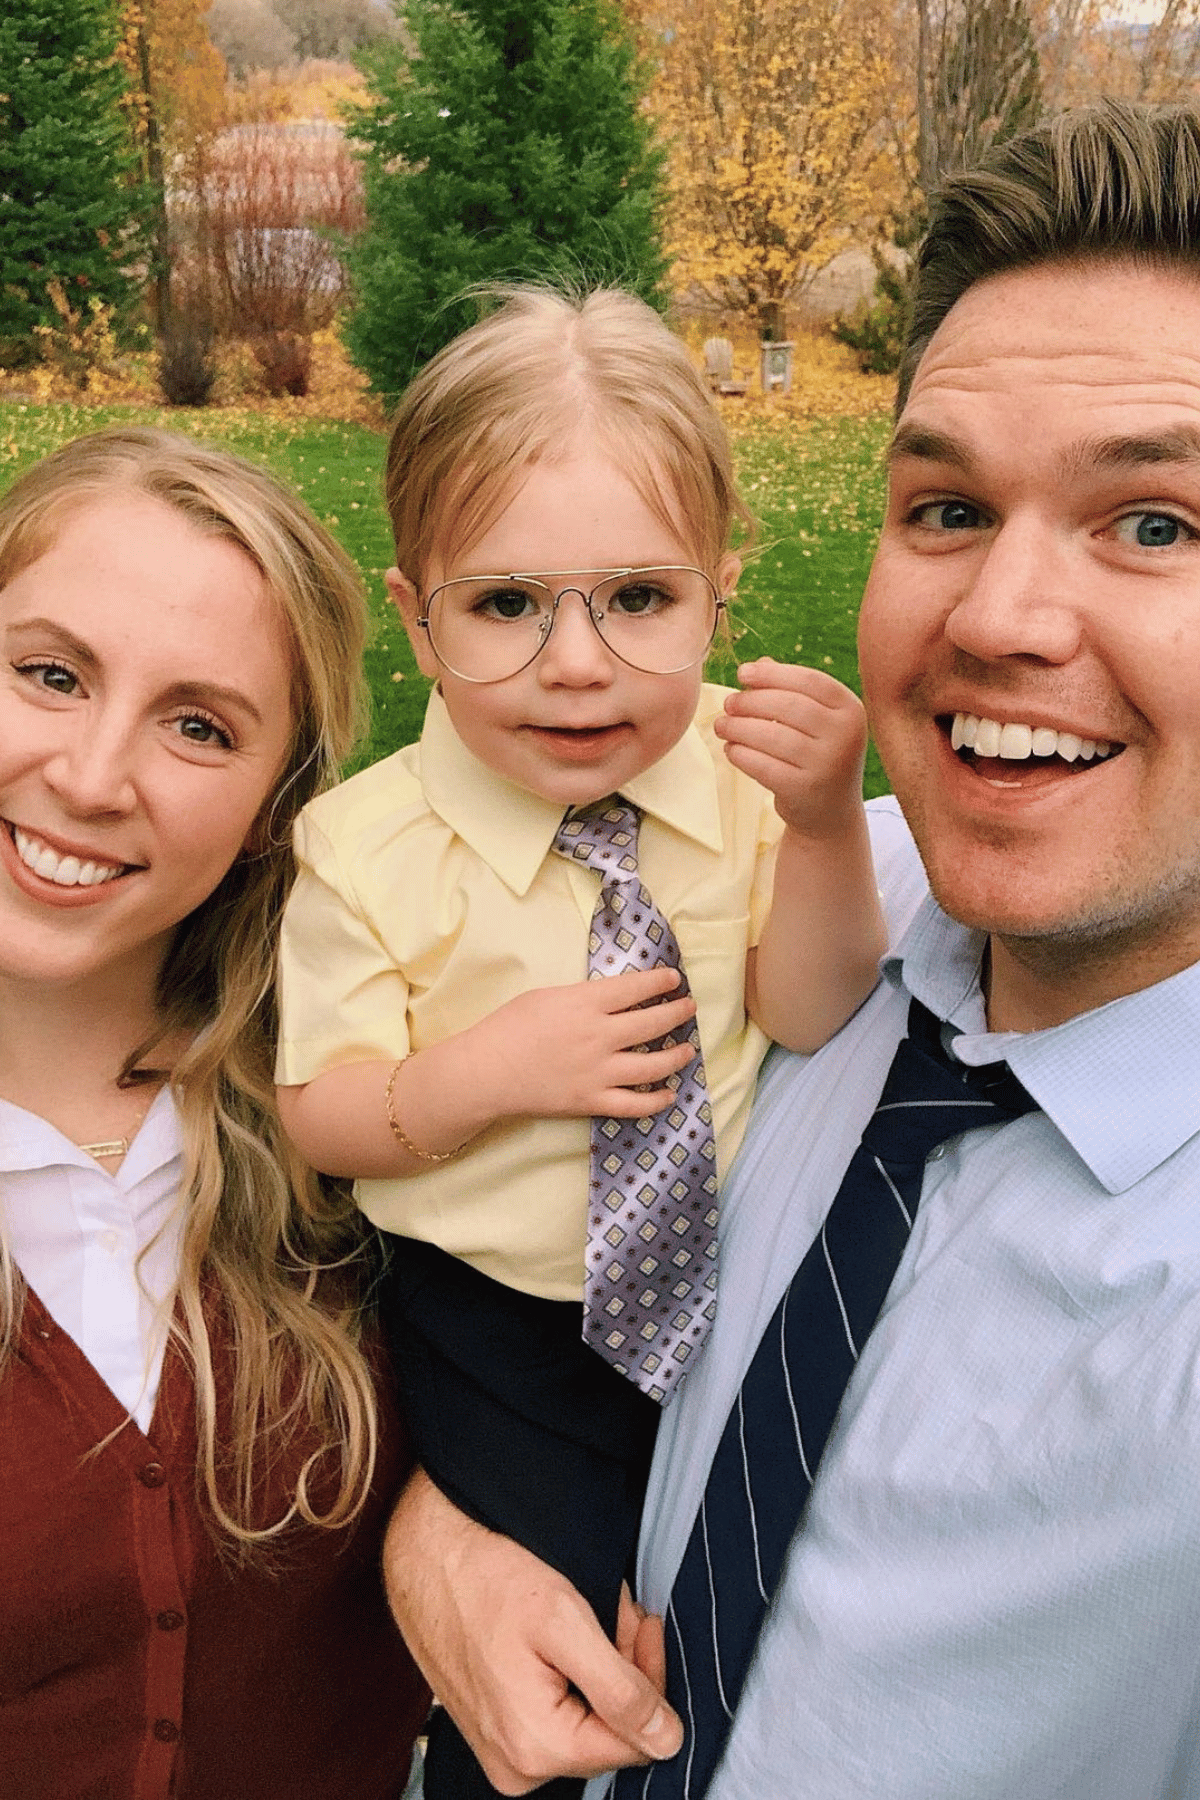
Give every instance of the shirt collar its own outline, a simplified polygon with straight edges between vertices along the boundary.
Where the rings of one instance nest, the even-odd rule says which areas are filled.
[[[27,1173],[41,1168],[76,1167],[102,1174],[109,1172],[44,1118],[0,1098],[0,1173]],[[159,1091],[119,1167],[108,1177],[120,1187],[128,1189],[182,1155],[182,1134],[177,1110],[168,1084]]]
[[[458,737],[440,694],[432,692],[420,743],[420,776],[425,798],[432,810],[518,895],[525,895],[550,848],[564,813],[563,805],[531,794],[481,763]],[[663,758],[622,787],[623,796],[643,811],[716,853],[723,848],[716,781],[711,757],[695,723]]]
[[[918,998],[954,1030],[953,1053],[972,1067],[1004,1059],[1102,1186],[1115,1196],[1134,1186],[1196,1135],[1200,1121],[1196,1099],[1196,1045],[1200,1040],[1200,962],[1166,980],[1044,1030],[1026,1033],[989,1033],[979,977],[987,934],[957,925],[928,897],[884,967],[885,978]]]

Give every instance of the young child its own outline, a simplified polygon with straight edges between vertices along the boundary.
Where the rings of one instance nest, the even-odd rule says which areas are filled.
[[[640,300],[609,290],[576,302],[545,290],[521,290],[432,359],[402,399],[388,450],[387,495],[398,555],[388,583],[422,671],[437,680],[421,740],[309,805],[298,825],[299,878],[284,919],[279,1097],[286,1129],[319,1170],[356,1177],[359,1205],[396,1242],[387,1311],[420,1459],[457,1504],[559,1566],[587,1595],[610,1632],[632,1551],[658,1411],[701,1346],[719,1294],[715,1190],[741,1136],[767,1039],[811,1051],[840,1026],[871,989],[884,942],[860,794],[865,728],[859,701],[828,675],[764,660],[741,668],[738,694],[702,685],[703,660],[741,569],[728,541],[740,504],[721,422],[682,345]],[[432,1737],[426,1791],[437,1797],[493,1792],[450,1726]]]

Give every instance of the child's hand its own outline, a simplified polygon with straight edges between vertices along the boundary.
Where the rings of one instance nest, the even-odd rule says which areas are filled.
[[[640,1047],[688,1024],[696,1012],[692,997],[669,998],[679,979],[676,970],[662,967],[559,987],[532,990],[503,1005],[471,1030],[470,1058],[480,1084],[493,1099],[495,1116],[640,1118],[664,1110],[675,1097],[664,1082],[691,1062],[695,1051],[686,1043],[667,1049],[644,1050]]]
[[[740,692],[730,695],[714,726],[733,765],[773,792],[778,812],[788,826],[805,837],[822,837],[842,831],[861,803],[861,781],[867,734],[863,705],[848,688],[822,671],[763,658],[739,667]]]

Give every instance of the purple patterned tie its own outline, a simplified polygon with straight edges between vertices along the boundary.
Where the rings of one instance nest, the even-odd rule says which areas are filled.
[[[698,1033],[694,1019],[689,1027],[655,1041],[653,1049],[689,1041],[696,1053],[693,1062],[667,1082],[676,1090],[676,1102],[663,1113],[638,1119],[597,1118],[592,1120],[590,1201],[583,1331],[584,1339],[655,1402],[666,1402],[703,1344],[715,1312],[717,1269],[717,1185],[714,1137]],[[638,877],[638,810],[615,798],[591,810],[566,816],[554,840],[555,851],[598,872],[603,880],[588,939],[589,980],[664,965],[680,969],[681,981],[672,998],[689,992],[675,934]]]

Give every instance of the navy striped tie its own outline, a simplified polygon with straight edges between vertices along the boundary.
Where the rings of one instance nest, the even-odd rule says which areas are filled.
[[[909,1013],[909,1034],[899,1045],[878,1104],[821,1227],[764,1333],[718,1445],[698,1515],[673,1590],[667,1613],[668,1696],[686,1724],[683,1749],[669,1761],[620,1773],[613,1800],[702,1800],[721,1757],[760,1633],[850,1376],[883,1303],[909,1236],[929,1152],[950,1137],[1033,1110],[1037,1106],[1003,1062],[971,1071],[946,1055],[937,1019],[914,999]]]

